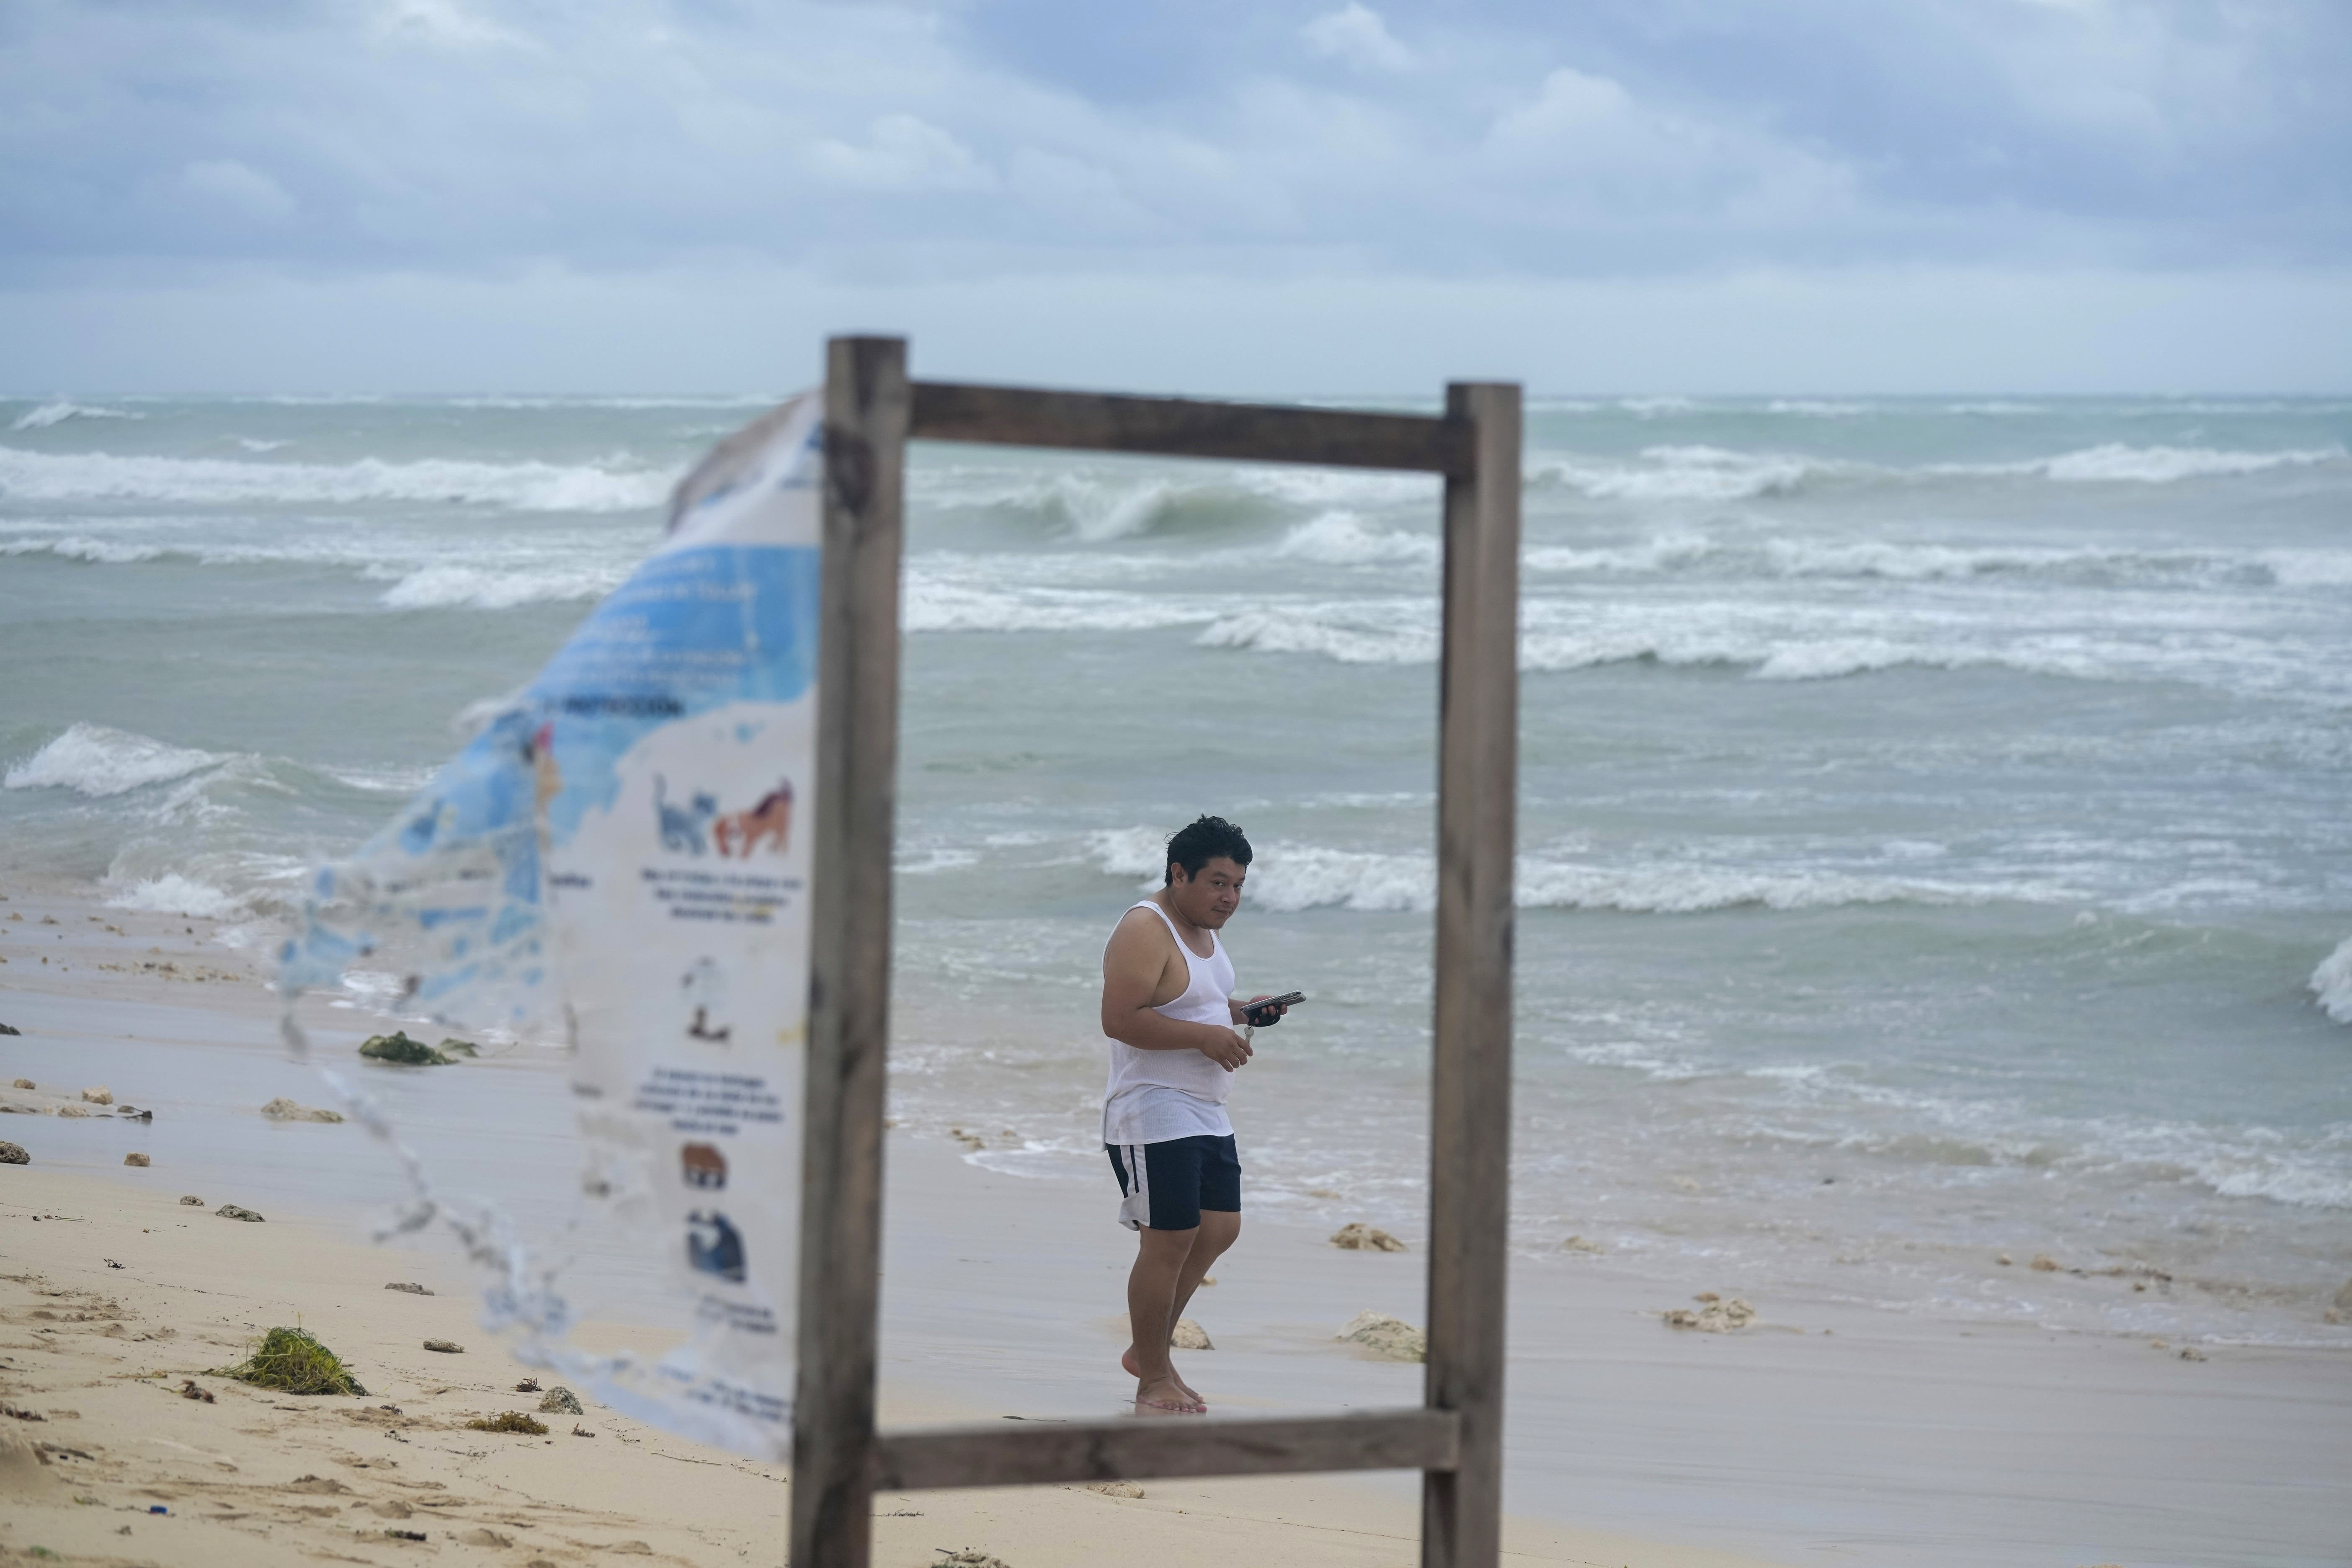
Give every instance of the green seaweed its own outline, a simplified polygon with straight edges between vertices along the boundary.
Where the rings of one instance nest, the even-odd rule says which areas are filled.
[[[473,1043],[451,1037],[444,1037],[437,1047],[442,1053],[453,1057],[478,1058],[478,1047]]]
[[[406,1036],[404,1032],[396,1031],[390,1035],[371,1037],[359,1047],[358,1054],[364,1058],[401,1065],[454,1065],[457,1058]]]
[[[364,1395],[367,1392],[338,1356],[304,1329],[281,1327],[270,1329],[259,1347],[242,1365],[215,1371],[218,1375],[298,1394],[325,1394]]]
[[[506,1412],[493,1418],[477,1418],[467,1422],[463,1425],[469,1429],[543,1436],[549,1429],[545,1425],[528,1415],[514,1412]]]

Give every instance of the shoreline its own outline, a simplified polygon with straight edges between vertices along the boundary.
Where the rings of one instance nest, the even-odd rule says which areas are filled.
[[[1701,1289],[1739,1294],[1737,1279],[1647,1278],[1615,1258],[1514,1261],[1509,1421],[1512,1552],[1532,1561],[1677,1564],[1768,1560],[1941,1564],[2233,1561],[2284,1565],[2336,1562],[2352,1521],[2336,1479],[2352,1469],[2352,1355],[2322,1348],[2206,1347],[2200,1363],[2136,1337],[1926,1320],[1822,1300],[1757,1300],[1762,1321],[1731,1336],[1674,1332],[1658,1321]],[[23,1220],[26,1198],[116,1215],[125,1249],[154,1214],[250,1255],[251,1279],[214,1279],[257,1325],[269,1304],[351,1323],[352,1342],[408,1381],[453,1374],[388,1328],[428,1309],[469,1352],[464,1371],[520,1373],[472,1327],[471,1295],[445,1240],[375,1250],[349,1240],[393,1173],[356,1126],[273,1126],[256,1112],[274,1092],[320,1104],[325,1086],[276,1047],[274,999],[250,976],[258,958],[209,945],[212,922],[131,912],[16,884],[0,975],[0,1020],[27,1031],[0,1043],[0,1060],[64,1062],[158,1116],[153,1125],[0,1115],[0,1136],[34,1147],[35,1166],[0,1170],[0,1215]],[[1118,1287],[1128,1254],[1102,1187],[992,1172],[952,1144],[900,1131],[891,1137],[882,1346],[885,1412],[891,1422],[1104,1414],[1118,1404]],[[1317,1226],[1256,1215],[1193,1310],[1218,1347],[1187,1359],[1187,1373],[1222,1409],[1273,1411],[1418,1401],[1419,1367],[1358,1360],[1329,1336],[1366,1306],[1421,1322],[1421,1256],[1338,1252]],[[1094,1560],[1141,1523],[1112,1512],[1185,1510],[1181,1537],[1217,1554],[1292,1562],[1411,1562],[1414,1511],[1410,1477],[1150,1483],[1140,1502],[1059,1489],[927,1495],[891,1505],[975,1533],[886,1561],[930,1562],[932,1547],[985,1546],[1016,1567]],[[553,1063],[520,1054],[429,1074],[370,1073],[452,1188],[514,1183],[562,1155],[570,1109]],[[63,1288],[100,1291],[193,1340],[207,1329],[167,1302],[186,1273],[143,1281],[58,1253],[47,1222],[9,1226],[9,1257]],[[587,1257],[604,1321],[659,1321],[621,1260]],[[748,1464],[630,1426],[631,1444],[550,1439],[562,1454],[657,1451],[744,1474]],[[134,1408],[60,1395],[91,1441],[120,1456]],[[367,1014],[306,1003],[322,1054],[373,1031]],[[174,1206],[182,1191],[263,1209],[269,1223],[247,1227]],[[643,1540],[682,1526],[667,1502],[646,1505]],[[390,1278],[420,1279],[442,1294],[424,1302],[380,1289]],[[277,1504],[247,1500],[281,1533],[312,1530]],[[776,1508],[740,1549],[766,1552],[782,1520]],[[131,1068],[180,1075],[164,1094],[125,1076]],[[110,1163],[134,1147],[155,1155],[147,1171]],[[677,1537],[679,1562],[722,1561]],[[256,1464],[294,1451],[257,1436]],[[898,1551],[887,1517],[877,1521],[877,1550]],[[193,978],[194,964],[249,978]],[[492,1126],[499,1149],[468,1150]]]

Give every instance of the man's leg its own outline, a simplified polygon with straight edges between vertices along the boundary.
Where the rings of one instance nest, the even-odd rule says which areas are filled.
[[[1201,1273],[1187,1267],[1199,1229],[1164,1230],[1147,1227],[1139,1230],[1139,1254],[1129,1280],[1128,1294],[1137,1383],[1137,1408],[1155,1413],[1191,1412],[1201,1407],[1176,1378],[1171,1362],[1169,1342],[1175,1319],[1180,1285],[1188,1298]]]
[[[1203,1209],[1195,1238],[1180,1270],[1169,1320],[1171,1333],[1175,1322],[1181,1320],[1197,1287],[1219,1258],[1233,1245],[1238,1235],[1242,1215],[1237,1212]]]

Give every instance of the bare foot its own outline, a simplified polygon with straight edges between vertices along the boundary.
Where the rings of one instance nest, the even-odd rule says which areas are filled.
[[[1183,1380],[1171,1365],[1170,1377],[1190,1400],[1202,1410],[1206,1409],[1205,1400]],[[1141,1381],[1143,1375],[1131,1344],[1122,1354],[1121,1364],[1124,1371]]]
[[[1206,1408],[1187,1394],[1176,1380],[1171,1377],[1139,1384],[1135,1401],[1135,1411],[1139,1415],[1203,1415]]]

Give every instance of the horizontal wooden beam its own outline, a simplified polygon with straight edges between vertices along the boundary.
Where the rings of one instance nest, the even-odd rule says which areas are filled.
[[[1015,388],[918,381],[912,384],[912,438],[1466,475],[1473,462],[1470,425],[1437,416]]]
[[[1184,1477],[1388,1469],[1451,1470],[1458,1460],[1458,1417],[1450,1410],[1412,1408],[1305,1418],[1119,1418],[1108,1421],[1013,1423],[880,1434],[877,1438],[877,1490],[905,1490]]]

